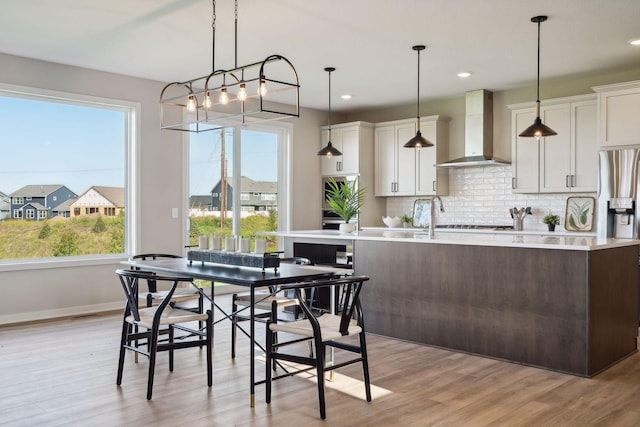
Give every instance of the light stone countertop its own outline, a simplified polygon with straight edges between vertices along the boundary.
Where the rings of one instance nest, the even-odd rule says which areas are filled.
[[[256,233],[256,235],[308,239],[319,239],[349,241],[361,240],[400,242],[408,242],[430,244],[443,244],[512,247],[588,251],[627,246],[640,245],[640,240],[607,238],[598,238],[592,235],[584,236],[577,233],[560,233],[556,234],[547,232],[543,234],[539,232],[514,234],[516,232],[492,231],[472,232],[468,230],[461,232],[456,232],[436,230],[434,237],[429,237],[428,232],[402,229],[376,229],[374,230],[363,230],[351,233],[342,233],[336,230],[306,230],[286,232],[266,232]]]

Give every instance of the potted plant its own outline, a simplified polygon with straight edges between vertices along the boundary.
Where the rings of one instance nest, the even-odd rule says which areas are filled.
[[[331,177],[328,182],[328,187],[326,193],[327,201],[333,212],[337,214],[345,223],[340,224],[340,231],[348,233],[355,230],[355,225],[349,222],[353,217],[357,215],[364,203],[365,188],[358,188],[358,184],[357,179],[352,181],[344,181],[338,182]]]
[[[559,215],[548,213],[548,214],[544,216],[542,220],[544,224],[547,224],[549,232],[550,231],[555,231],[555,226],[559,224],[560,223],[560,219]]]
[[[403,227],[407,228],[412,222],[412,217],[411,217],[407,214],[403,214],[401,218],[402,224],[403,222]]]

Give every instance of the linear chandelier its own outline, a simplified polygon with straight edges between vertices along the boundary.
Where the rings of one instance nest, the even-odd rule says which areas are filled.
[[[160,96],[161,129],[195,132],[209,131],[224,128],[292,117],[299,117],[299,80],[294,65],[282,55],[271,55],[263,60],[242,66],[238,66],[238,0],[234,1],[235,21],[235,63],[233,69],[215,69],[215,60],[216,0],[212,0],[212,74],[180,82],[173,82],[164,87]]]

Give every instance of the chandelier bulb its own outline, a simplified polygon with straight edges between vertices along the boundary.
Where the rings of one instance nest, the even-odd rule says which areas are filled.
[[[191,112],[192,112],[196,110],[196,101],[195,96],[191,95],[188,97],[187,106],[187,110]]]
[[[259,95],[263,97],[266,96],[267,92],[267,90],[266,83],[264,79],[261,79],[260,82],[259,87],[257,92],[258,94]]]
[[[221,92],[219,98],[219,103],[224,105],[228,104],[229,100],[229,97],[227,92],[227,88],[223,87],[221,90]]]
[[[206,92],[204,103],[205,108],[210,109],[212,105],[212,101],[211,99],[210,92]]]
[[[241,83],[240,86],[237,96],[238,100],[243,101],[244,101],[247,99],[247,95],[246,86],[244,83]]]

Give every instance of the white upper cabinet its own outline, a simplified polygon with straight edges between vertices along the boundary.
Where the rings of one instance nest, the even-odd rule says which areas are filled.
[[[374,156],[375,194],[377,196],[415,195],[415,150],[403,148],[404,144],[415,135],[415,120],[391,123],[390,122],[377,124],[374,132],[375,150]]]
[[[448,194],[448,171],[444,169],[440,170],[435,167],[435,163],[447,161],[448,154],[448,122],[437,116],[421,117],[420,125],[423,136],[434,144],[433,148],[409,149],[403,147],[406,142],[415,136],[416,130],[416,121],[412,119],[380,123],[376,124],[375,135],[375,196],[406,196]]]
[[[588,192],[596,191],[597,183],[598,160],[596,138],[597,109],[595,95],[581,96],[546,100],[541,108],[541,118],[544,123],[555,131],[557,135],[539,139],[518,137],[520,133],[535,120],[535,108],[530,104],[512,106],[512,127],[513,189],[514,193],[539,193]]]
[[[640,144],[640,80],[631,82],[595,87],[593,88],[598,94],[598,145],[602,148]]]
[[[436,168],[435,164],[446,162],[449,154],[448,147],[448,122],[436,116],[430,116],[421,118],[421,132],[424,137],[436,146],[428,148],[422,148],[416,151],[416,195],[448,195],[449,179],[449,170],[444,168]]]
[[[512,113],[512,187],[514,193],[533,193],[538,192],[539,160],[539,142],[534,138],[527,138],[521,137],[518,135],[534,122],[535,116],[535,107],[514,109]]]
[[[354,124],[336,125],[332,126],[331,135],[331,139],[332,145],[342,153],[343,156],[321,157],[321,172],[323,176],[340,175],[354,175],[359,173],[360,165],[360,148],[362,135],[360,122]],[[328,128],[321,128],[321,141],[322,147],[326,146],[329,139],[329,133]]]

